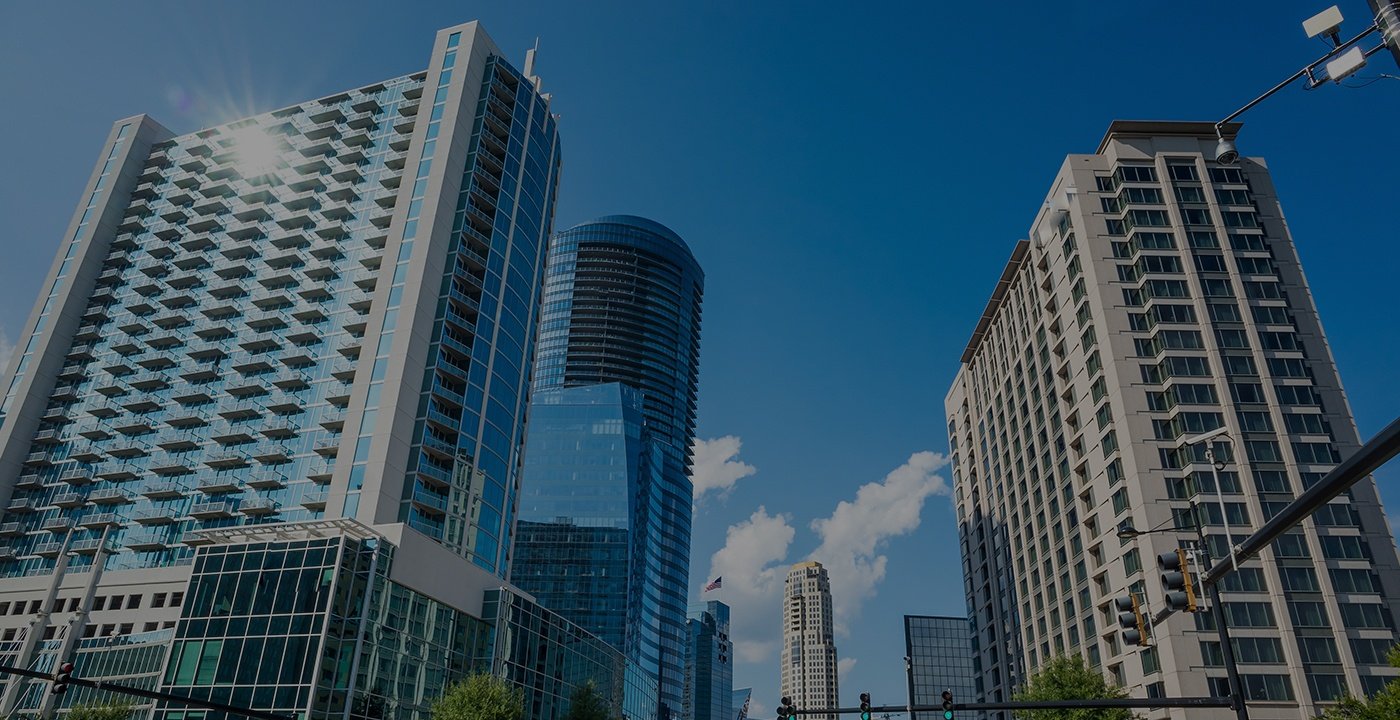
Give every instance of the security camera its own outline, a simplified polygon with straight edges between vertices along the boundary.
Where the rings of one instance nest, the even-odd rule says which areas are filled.
[[[1186,444],[1190,445],[1194,445],[1207,442],[1213,440],[1218,437],[1229,434],[1228,428],[1223,426],[1214,430],[1192,437],[1186,439]]]
[[[1215,150],[1214,158],[1216,162],[1226,165],[1233,165],[1239,160],[1239,154],[1233,142],[1222,137],[1219,140]]]

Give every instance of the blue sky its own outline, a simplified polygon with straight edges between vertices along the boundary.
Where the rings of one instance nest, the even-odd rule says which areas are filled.
[[[1064,154],[1093,151],[1112,118],[1216,120],[1322,53],[1322,43],[1304,38],[1299,23],[1326,5],[1312,2],[1069,2],[1053,3],[666,3],[566,2],[116,4],[4,3],[0,8],[0,136],[8,140],[0,183],[0,345],[18,335],[111,121],[143,111],[180,133],[423,68],[435,29],[477,18],[515,61],[540,37],[539,71],[560,115],[565,159],[556,228],[605,214],[636,213],[666,223],[687,239],[707,271],[699,432],[709,440],[706,482],[738,481],[699,499],[693,541],[693,588],[703,585],[721,548],[718,568],[734,568],[717,597],[735,604],[736,684],[755,686],[754,714],[769,714],[776,700],[777,591],[787,564],[817,552],[841,569],[836,596],[842,613],[843,700],[869,689],[878,703],[902,702],[902,614],[961,614],[964,609],[953,512],[937,478],[946,443],[942,402],[964,344],[1015,241],[1024,235]],[[1363,436],[1370,436],[1400,411],[1400,392],[1392,373],[1400,339],[1393,316],[1400,255],[1394,127],[1400,114],[1400,81],[1384,79],[1362,88],[1289,89],[1248,114],[1239,149],[1268,159]],[[1364,26],[1365,2],[1341,2],[1352,33]],[[1400,74],[1383,54],[1361,75]],[[1400,490],[1383,490],[1393,512],[1400,509]],[[1383,487],[1400,477],[1393,467],[1380,476]]]

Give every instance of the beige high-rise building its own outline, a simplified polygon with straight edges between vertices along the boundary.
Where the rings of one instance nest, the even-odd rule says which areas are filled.
[[[838,708],[837,654],[834,638],[831,590],[828,573],[819,562],[805,561],[792,566],[786,579],[783,610],[783,647],[780,660],[781,696],[791,698],[798,709]],[[836,715],[803,715],[818,720],[835,720]]]
[[[1112,600],[1138,594],[1150,617],[1165,607],[1156,556],[1194,542],[1195,532],[1161,532],[1121,540],[1115,531],[1125,521],[1139,530],[1193,526],[1189,506],[1196,501],[1213,558],[1228,556],[1227,532],[1240,541],[1357,449],[1361,442],[1267,168],[1257,157],[1229,166],[1214,162],[1215,128],[1208,122],[1113,122],[1096,153],[1067,156],[1029,233],[1015,248],[964,353],[946,405],[964,564],[982,701],[1005,701],[1030,672],[1054,656],[1078,653],[1135,697],[1225,695],[1229,691],[1212,612],[1176,613],[1153,630],[1150,647],[1124,646]],[[1396,641],[1393,616],[1400,602],[1400,564],[1374,482],[1368,478],[1305,521],[1222,583],[1223,597],[1252,720],[1308,719],[1343,693],[1368,695],[1396,676],[1383,655]],[[1227,434],[1214,442],[1223,505],[1203,445],[1186,439],[1223,426]],[[1190,720],[1234,717],[1230,710],[1190,710]],[[1186,719],[1187,710],[1154,710],[1144,717]]]

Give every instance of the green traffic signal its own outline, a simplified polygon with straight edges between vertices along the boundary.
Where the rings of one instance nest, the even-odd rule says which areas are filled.
[[[953,720],[954,715],[952,710],[945,710],[943,713],[944,720]]]

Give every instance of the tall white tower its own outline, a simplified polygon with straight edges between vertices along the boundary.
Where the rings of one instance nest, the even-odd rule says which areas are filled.
[[[786,579],[783,612],[783,645],[780,670],[782,696],[791,698],[798,708],[833,708],[838,706],[837,657],[833,634],[832,598],[828,573],[819,562],[807,561],[793,565]],[[809,715],[804,717],[820,720],[836,720],[835,715]]]

